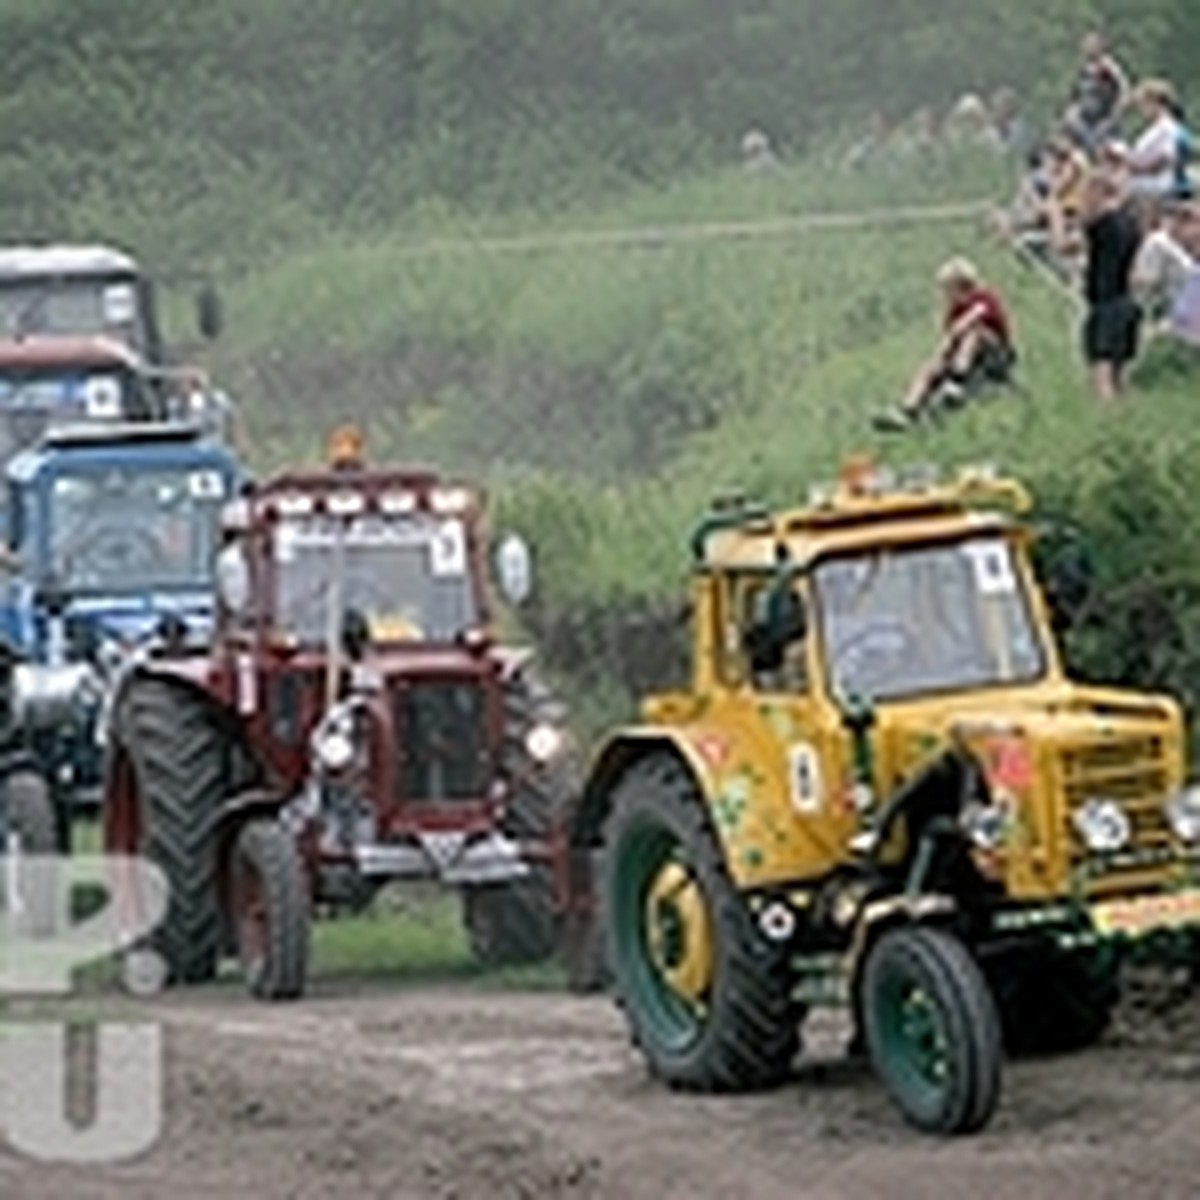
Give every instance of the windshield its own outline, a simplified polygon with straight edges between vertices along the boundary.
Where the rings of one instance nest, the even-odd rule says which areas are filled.
[[[992,537],[945,545],[893,550],[827,560],[814,569],[814,584],[821,619],[830,688],[840,698],[891,699],[925,693],[1029,682],[1045,674],[1045,655],[1010,545],[1002,538]]]
[[[12,338],[40,334],[65,335],[105,335],[114,337],[139,350],[145,350],[144,328],[136,284],[130,279],[96,277],[72,279],[55,278],[8,280],[0,284],[0,335]]]
[[[220,511],[227,489],[220,470],[190,466],[148,468],[140,464],[57,474],[48,493],[49,546],[51,569],[56,581],[66,589],[126,593],[154,588],[211,587]]]
[[[343,614],[353,609],[365,617],[374,637],[385,640],[416,640],[449,641],[479,620],[469,569],[466,532],[461,520],[435,520],[427,518],[368,516],[347,523],[321,516],[284,521],[277,527],[275,547],[278,597],[277,619],[281,627],[305,642],[317,642],[327,635],[330,603],[339,603]],[[344,564],[340,599],[333,590],[339,554]]]
[[[11,372],[0,369],[0,459],[7,459],[20,450],[32,445],[52,426],[83,421],[114,421],[126,416],[145,415],[147,406],[129,373],[116,370],[57,370]]]

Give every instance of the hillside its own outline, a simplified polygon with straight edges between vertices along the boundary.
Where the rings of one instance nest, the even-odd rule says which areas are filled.
[[[720,173],[535,226],[431,218],[424,229],[339,244],[291,259],[242,282],[229,296],[237,324],[220,357],[221,374],[248,403],[254,453],[262,466],[317,452],[320,431],[349,416],[366,424],[376,453],[433,460],[490,482],[503,523],[523,531],[537,548],[542,589],[526,623],[593,728],[680,669],[686,534],[714,493],[736,487],[772,500],[797,500],[847,454],[868,448],[894,464],[991,462],[1029,478],[1056,511],[1097,529],[1096,572],[1113,589],[1140,571],[1149,595],[1130,594],[1073,638],[1077,666],[1190,693],[1194,656],[1188,627],[1197,591],[1187,581],[1164,600],[1156,582],[1167,573],[1192,577],[1200,528],[1187,501],[1195,486],[1191,387],[1165,379],[1112,411],[1099,408],[1083,386],[1074,311],[1065,298],[988,239],[977,216],[890,225],[897,205],[965,203],[1003,190],[1005,172],[968,154],[928,174],[847,178],[811,162],[763,179]],[[949,252],[970,252],[1009,296],[1017,316],[1026,397],[1006,396],[904,439],[883,439],[869,431],[869,414],[895,399],[935,328],[933,269]],[[862,221],[810,228],[803,220],[830,210]],[[659,230],[647,243],[608,244],[639,230]]]
[[[350,417],[367,426],[376,455],[429,458],[490,484],[503,522],[521,528],[537,546],[542,588],[524,622],[595,724],[677,669],[684,535],[713,492],[737,486],[772,499],[795,498],[852,450],[873,447],[890,460],[993,461],[1031,476],[1057,507],[1094,516],[1106,533],[1097,568],[1111,594],[1132,573],[1154,593],[1077,637],[1080,662],[1128,678],[1191,688],[1194,543],[1191,389],[1168,381],[1115,412],[1099,411],[1081,387],[1071,314],[1063,299],[985,240],[974,217],[897,225],[877,216],[901,209],[980,204],[1011,188],[1010,168],[972,153],[945,154],[872,175],[838,169],[848,135],[878,106],[898,120],[923,103],[945,108],[962,89],[1017,84],[1034,113],[1059,100],[1081,28],[1105,19],[1130,61],[1186,76],[1197,41],[1186,0],[1027,0],[946,10],[934,0],[892,5],[755,0],[750,4],[560,0],[278,0],[130,3],[113,0],[0,0],[0,37],[8,52],[0,121],[0,212],[8,237],[103,238],[134,248],[169,284],[211,271],[226,293],[230,329],[209,362],[243,408],[256,467],[312,456],[330,424]],[[1028,400],[1006,399],[893,445],[869,434],[869,413],[894,399],[933,329],[932,269],[951,251],[969,251],[1011,296],[1018,317]],[[751,122],[771,130],[784,165],[753,179],[733,165],[740,135]],[[1148,603],[1170,614],[1143,630]]]

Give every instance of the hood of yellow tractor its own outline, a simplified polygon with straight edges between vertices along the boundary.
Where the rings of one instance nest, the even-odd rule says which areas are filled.
[[[1179,705],[1168,697],[1053,683],[1031,687],[881,704],[875,732],[876,779],[886,796],[925,764],[955,745],[967,749],[983,767],[992,802],[1003,810],[1003,843],[994,851],[979,856],[987,874],[1003,882],[1013,899],[1030,900],[1117,894],[1162,886],[1180,867],[1164,805],[1183,786],[1185,769],[1183,721]],[[1088,805],[1119,809],[1128,822],[1128,843],[1110,853],[1094,853],[1080,832],[1079,813]]]

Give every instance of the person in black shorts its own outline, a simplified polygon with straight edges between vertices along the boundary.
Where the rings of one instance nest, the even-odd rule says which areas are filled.
[[[1083,330],[1083,349],[1093,390],[1099,399],[1109,401],[1123,393],[1125,369],[1137,354],[1142,312],[1131,292],[1132,267],[1141,241],[1141,230],[1137,218],[1124,203],[1120,185],[1108,174],[1097,170],[1090,175],[1085,187],[1083,207],[1086,260],[1084,287],[1087,309]]]

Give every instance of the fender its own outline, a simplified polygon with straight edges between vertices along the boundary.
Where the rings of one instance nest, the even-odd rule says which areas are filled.
[[[612,794],[621,777],[636,763],[649,755],[670,754],[684,766],[707,810],[711,827],[720,845],[732,881],[741,890],[797,881],[797,861],[823,862],[827,852],[796,818],[787,789],[771,774],[756,767],[762,758],[750,732],[698,723],[678,726],[636,726],[617,731],[601,748],[593,762],[570,833],[573,848],[598,847],[610,808]]]

